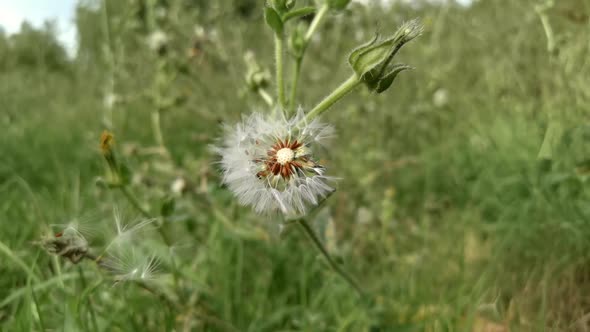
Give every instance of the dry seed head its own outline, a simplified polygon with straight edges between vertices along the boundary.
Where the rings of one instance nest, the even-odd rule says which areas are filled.
[[[118,250],[108,253],[110,254],[101,260],[101,266],[108,270],[114,277],[116,281],[134,281],[141,280],[143,281],[156,279],[160,263],[159,259],[154,255],[147,255],[133,248],[125,250]]]
[[[107,250],[115,245],[122,246],[128,243],[132,243],[139,239],[137,235],[150,229],[150,227],[157,219],[141,219],[134,223],[125,223],[123,220],[123,216],[116,206],[113,210],[114,222],[115,220],[116,233],[112,240],[110,241],[105,250]]]
[[[221,158],[220,162],[224,176],[223,180],[238,198],[241,204],[251,206],[259,213],[270,212],[278,210],[287,215],[305,214],[309,205],[316,205],[334,190],[329,184],[333,179],[324,175],[325,167],[318,162],[314,154],[325,141],[333,135],[333,128],[316,120],[307,122],[303,112],[299,111],[293,118],[287,118],[282,114],[275,116],[253,113],[235,126],[226,126],[226,134],[221,145],[214,148]]]

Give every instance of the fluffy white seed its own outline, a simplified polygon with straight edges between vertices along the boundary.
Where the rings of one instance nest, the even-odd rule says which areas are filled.
[[[251,206],[256,212],[264,213],[279,211],[287,215],[305,214],[310,205],[316,205],[334,190],[330,184],[334,179],[324,175],[324,167],[316,163],[313,153],[331,137],[334,132],[332,127],[316,120],[308,122],[304,121],[304,113],[300,110],[293,118],[287,118],[282,115],[273,116],[257,113],[244,117],[242,121],[233,126],[225,126],[225,135],[219,145],[213,149],[221,158],[220,162],[223,173],[223,181],[236,196],[241,204]],[[289,175],[277,174],[268,168],[269,152],[274,148],[276,166],[289,167],[284,171]],[[301,144],[301,148],[277,147],[280,142],[292,144],[296,142]]]

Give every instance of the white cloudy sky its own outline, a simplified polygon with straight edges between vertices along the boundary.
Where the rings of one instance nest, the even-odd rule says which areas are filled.
[[[0,25],[8,34],[13,33],[19,30],[22,21],[26,20],[36,26],[42,25],[45,20],[50,19],[56,20],[58,28],[58,37],[63,43],[71,54],[75,53],[76,36],[76,32],[74,24],[74,13],[77,0],[0,0]],[[359,2],[381,1],[386,2],[392,0],[355,0]],[[466,3],[472,2],[470,0],[459,0],[459,2]]]
[[[0,25],[8,34],[19,31],[22,21],[27,20],[35,26],[41,26],[46,19],[55,19],[57,23],[59,39],[64,43],[71,53],[75,48],[76,36],[76,32],[74,24],[74,13],[77,0],[0,0]]]

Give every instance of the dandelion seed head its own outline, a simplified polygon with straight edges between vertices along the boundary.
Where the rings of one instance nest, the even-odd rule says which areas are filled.
[[[128,243],[134,242],[136,239],[140,239],[139,234],[148,231],[152,228],[153,224],[157,219],[141,219],[137,221],[131,222],[125,222],[122,214],[118,208],[114,206],[113,211],[113,217],[115,224],[115,234],[107,246],[107,250],[113,246],[122,246]]]
[[[75,264],[79,263],[87,254],[89,249],[88,241],[83,233],[81,222],[77,219],[75,219],[65,224],[54,224],[50,226],[60,229],[58,232],[50,236],[44,236],[39,243],[49,253],[66,258]]]
[[[330,184],[334,179],[325,175],[325,168],[313,154],[335,134],[333,128],[317,120],[305,121],[305,114],[300,110],[295,116],[288,118],[282,114],[274,116],[252,113],[234,126],[226,126],[226,133],[220,145],[213,149],[221,158],[220,162],[223,172],[223,181],[234,193],[242,205],[252,206],[259,213],[279,211],[287,215],[305,214],[310,205],[316,205],[333,190]]]
[[[133,248],[125,250],[110,250],[108,256],[103,259],[101,263],[103,267],[107,269],[114,277],[118,281],[154,280],[157,276],[160,264],[160,260],[155,255],[146,255]]]

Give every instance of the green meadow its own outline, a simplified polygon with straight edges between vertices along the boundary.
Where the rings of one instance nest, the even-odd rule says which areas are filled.
[[[390,36],[401,23],[418,17],[425,31],[401,50],[394,60],[414,67],[399,74],[389,89],[379,95],[360,85],[320,117],[336,129],[336,137],[320,154],[329,175],[338,178],[335,192],[306,218],[333,260],[361,286],[366,296],[361,296],[332,268],[299,226],[273,214],[259,214],[240,204],[222,181],[218,156],[212,149],[224,134],[223,124],[231,125],[253,112],[269,112],[276,99],[274,33],[265,22],[263,1],[110,0],[80,2],[76,12],[78,51],[70,56],[57,41],[51,23],[39,29],[26,25],[15,35],[0,34],[0,331],[462,331],[483,332],[526,331],[590,331],[590,3],[584,0],[542,1],[479,0],[466,7],[455,3],[403,2],[384,7],[352,3],[342,10],[330,9],[306,49],[294,105],[308,111],[353,73],[347,61],[350,52],[379,33]],[[132,248],[123,267],[154,258],[141,278],[131,278],[102,263],[118,237]],[[295,8],[310,8],[310,15],[292,18],[285,27],[288,36],[298,29],[306,30],[322,2],[298,0]],[[88,252],[50,251],[72,224]],[[124,186],[113,185],[113,175],[105,159],[105,148],[116,155]],[[294,62],[287,39],[284,54],[285,85],[292,85]],[[113,134],[113,141],[100,143],[104,130]],[[145,224],[139,232],[123,232]]]

